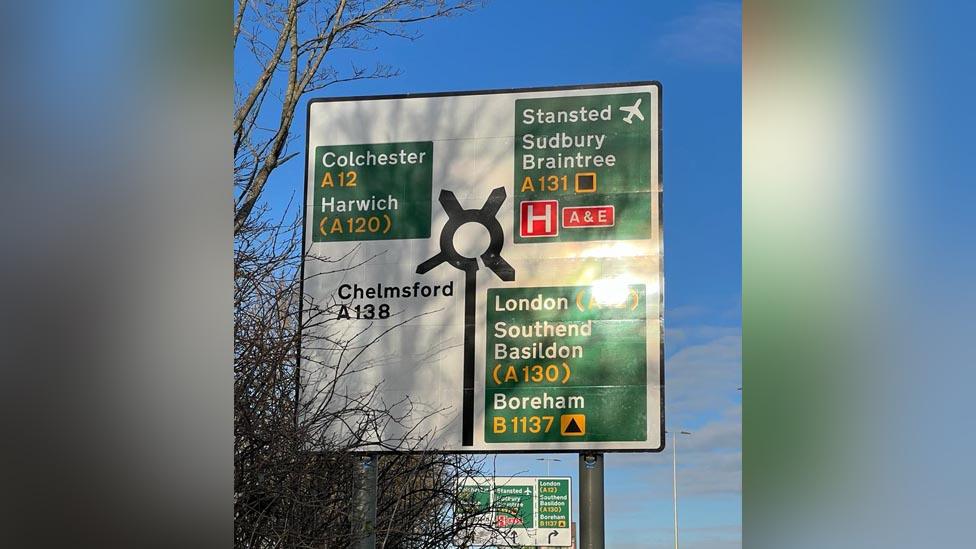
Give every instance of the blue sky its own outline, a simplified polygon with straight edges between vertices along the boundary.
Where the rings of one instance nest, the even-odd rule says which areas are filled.
[[[682,548],[695,549],[741,548],[741,399],[740,258],[741,118],[740,7],[738,3],[629,1],[609,3],[540,1],[536,2],[496,1],[470,14],[424,25],[419,40],[382,39],[372,43],[376,50],[344,55],[344,60],[364,65],[381,61],[403,72],[395,78],[337,85],[317,95],[353,95],[542,86],[658,79],[663,84],[666,363],[667,423],[695,433],[679,441],[679,507]],[[607,542],[609,547],[670,547],[672,543],[671,449],[661,454],[611,454],[606,458]],[[274,173],[267,196],[274,205],[284,204],[292,196],[300,196],[303,174],[300,156]],[[544,465],[533,456],[499,456],[498,474],[544,475]],[[577,455],[563,453],[551,474],[577,476]],[[295,127],[296,148],[304,141],[304,102]]]

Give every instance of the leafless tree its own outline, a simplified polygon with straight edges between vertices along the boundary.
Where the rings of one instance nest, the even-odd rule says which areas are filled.
[[[296,398],[296,391],[308,388],[297,374],[296,353],[300,336],[298,320],[300,221],[270,220],[266,209],[259,209],[238,234],[235,255],[235,528],[238,547],[350,547],[366,528],[354,503],[362,476],[359,450],[383,430],[384,423],[402,421],[404,412],[394,413],[370,393],[350,396],[337,390],[346,376],[355,375],[366,367],[353,361],[319,365],[328,371],[328,382],[316,384],[314,398]],[[418,433],[416,437],[383,442],[389,448],[411,452],[384,454],[378,461],[378,499],[376,532],[378,547],[465,547],[463,537],[474,523],[490,529],[490,515],[468,508],[460,498],[459,483],[466,478],[483,475],[492,467],[481,457],[426,452],[424,433]],[[309,299],[305,299],[306,321],[323,340],[313,344],[334,346],[338,354],[348,342],[331,336],[326,327],[336,316]]]
[[[398,73],[389,65],[358,66],[345,55],[346,64],[341,64],[335,57],[342,53],[370,48],[372,38],[379,36],[411,39],[419,37],[417,24],[433,19],[458,15],[473,8],[475,0],[237,0],[233,30],[236,66],[239,72],[255,75],[247,81],[235,78],[236,96],[233,123],[235,166],[235,234],[240,231],[258,203],[273,171],[300,153],[289,148],[296,109],[306,94],[324,89],[336,83],[367,79],[386,78]]]
[[[299,304],[304,304],[306,322],[324,334],[320,343],[341,350],[348,342],[328,334],[329,303],[314,303],[301,294],[300,265],[310,255],[301,248],[301,222],[293,207],[277,208],[285,213],[273,218],[262,198],[272,172],[301,152],[294,150],[292,131],[296,109],[307,94],[339,82],[393,76],[397,71],[380,63],[369,68],[335,62],[337,53],[367,49],[375,36],[416,38],[418,22],[454,15],[472,8],[472,0],[237,0],[232,32],[238,69],[234,122],[235,200],[235,540],[238,547],[350,547],[366,529],[353,502],[362,478],[358,450],[388,423],[405,419],[370,394],[351,396],[335,391],[344,378],[370,366],[350,361],[318,365],[330,370],[329,383],[315,385],[316,398],[296,398],[305,387],[297,369],[300,337]],[[427,452],[423,432],[414,437],[390,442],[388,448],[411,452],[386,454],[378,460],[379,502],[375,533],[379,547],[436,547],[465,546],[464,536],[473,522],[483,522],[485,514],[459,502],[458,481],[469,476],[482,475],[488,465],[483,458]],[[325,436],[336,422],[354,426],[341,436]],[[317,261],[335,261],[327,257],[315,257]]]

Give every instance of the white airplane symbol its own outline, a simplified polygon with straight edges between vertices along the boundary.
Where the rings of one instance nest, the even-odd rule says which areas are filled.
[[[629,107],[619,107],[620,110],[628,113],[626,117],[622,120],[630,125],[632,123],[632,119],[635,115],[642,121],[644,121],[644,115],[640,112],[639,107],[642,101],[642,98],[638,98],[638,99],[634,105]]]

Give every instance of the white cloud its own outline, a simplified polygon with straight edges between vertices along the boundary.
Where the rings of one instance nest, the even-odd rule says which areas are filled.
[[[698,341],[682,348],[666,359],[666,424],[671,428],[693,431],[691,436],[681,436],[678,441],[679,492],[687,496],[718,497],[738,496],[741,492],[741,393],[737,390],[741,383],[741,339],[740,328],[690,324],[685,330],[688,340]],[[672,442],[669,436],[666,450],[660,454],[625,454],[608,456],[608,465],[625,469],[627,477],[638,480],[632,486],[623,486],[615,504],[622,509],[646,496],[646,490],[669,495],[671,486],[671,458]]]
[[[666,326],[666,351],[672,355],[677,351],[691,344],[704,342],[726,336],[737,336],[741,333],[741,329],[737,326],[710,325],[704,324],[695,324],[693,325],[686,325]]]
[[[714,416],[740,400],[741,372],[741,336],[729,334],[700,344],[686,346],[665,360],[666,422],[676,427],[692,427],[704,417]]]
[[[741,449],[741,408],[734,404],[718,418],[694,430],[692,436],[682,435],[678,440],[678,490],[683,496],[732,497],[741,495],[742,454]],[[667,449],[659,454],[621,454],[608,456],[608,470],[633,481],[614,487],[619,490],[615,493],[613,506],[619,509],[633,508],[635,503],[645,499],[649,491],[664,497],[670,497],[672,479],[672,442],[669,436]]]
[[[691,451],[710,451],[734,449],[741,449],[741,405],[734,405],[724,410],[721,419],[706,424],[696,430],[693,437],[683,439],[682,448]]]
[[[709,313],[709,309],[703,306],[697,305],[686,305],[667,309],[666,316],[669,320],[676,320],[700,317]]]
[[[667,25],[668,31],[659,38],[658,45],[665,54],[682,61],[718,64],[738,64],[741,60],[741,5],[736,3],[718,2],[710,2],[697,6],[692,14],[677,18]]]

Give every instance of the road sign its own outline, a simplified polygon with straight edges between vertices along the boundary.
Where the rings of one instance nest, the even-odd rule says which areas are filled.
[[[367,431],[363,452],[411,448],[458,452],[660,451],[663,447],[661,163],[661,92],[656,82],[589,86],[312,100],[308,112],[303,281],[302,375],[307,383],[304,400],[339,394],[387,407],[396,419]],[[347,410],[334,435],[349,434],[370,420],[368,413]],[[342,399],[319,400],[329,407]]]
[[[467,517],[477,517],[477,511],[484,513],[472,528],[461,536],[479,545],[494,545],[504,539],[509,543],[521,546],[537,546],[568,547],[572,545],[572,498],[571,479],[567,477],[497,477],[466,479],[461,488],[461,499],[470,502],[461,511]]]

